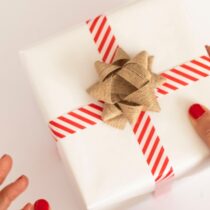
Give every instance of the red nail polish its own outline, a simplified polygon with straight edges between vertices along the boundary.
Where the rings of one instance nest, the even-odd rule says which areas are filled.
[[[49,204],[46,200],[42,199],[40,199],[36,201],[34,205],[34,210],[49,210],[50,209]]]
[[[189,109],[189,114],[195,119],[197,119],[202,116],[205,112],[205,111],[201,105],[199,104],[193,104]]]

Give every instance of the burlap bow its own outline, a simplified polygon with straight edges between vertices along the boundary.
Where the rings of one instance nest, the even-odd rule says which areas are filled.
[[[141,111],[152,111],[156,112],[160,111],[160,107],[158,103],[157,99],[155,95],[154,89],[160,86],[165,80],[162,76],[152,73],[151,69],[153,61],[153,56],[149,56],[145,50],[141,52],[131,59],[123,49],[118,48],[114,58],[112,64],[107,64],[97,60],[95,64],[97,72],[99,76],[99,81],[90,87],[87,91],[90,95],[96,99],[101,100],[105,102],[103,111],[102,116],[103,121],[108,124],[114,127],[122,129],[125,127],[127,120],[132,124],[136,121],[138,116]]]

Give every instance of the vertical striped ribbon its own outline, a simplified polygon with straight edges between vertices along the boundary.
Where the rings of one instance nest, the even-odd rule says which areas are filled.
[[[167,154],[162,144],[150,117],[147,112],[141,112],[136,122],[132,128],[145,159],[156,183],[166,180],[174,176],[174,170]],[[84,129],[102,122],[101,116],[103,109],[103,103],[99,101],[87,105],[76,110],[67,113],[49,122],[49,126],[56,140],[60,140],[68,136]],[[210,75],[210,58],[206,56],[202,56],[198,58],[176,67],[161,74],[161,75],[168,80],[160,87],[155,91],[158,98],[182,88]],[[106,16],[100,15],[93,19],[86,22],[95,44],[104,62],[108,63],[112,63],[115,53],[119,45],[117,43],[116,38],[112,31],[111,27],[108,23]]]

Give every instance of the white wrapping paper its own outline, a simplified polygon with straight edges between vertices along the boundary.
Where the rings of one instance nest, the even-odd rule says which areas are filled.
[[[140,150],[136,139],[129,125],[123,131],[115,129],[104,124],[100,123],[57,142],[58,147],[67,170],[71,170],[79,187],[83,199],[88,209],[96,209],[153,191],[155,187],[154,179]],[[97,80],[93,63],[100,58],[87,26],[84,24],[76,28],[21,52],[22,59],[29,73],[36,96],[47,122],[65,113],[87,104],[93,101],[84,90]],[[161,0],[143,0],[127,6],[113,13],[107,15],[118,42],[132,56],[141,50],[145,49],[155,56],[154,72],[159,73],[206,53],[201,43],[207,40],[202,40],[197,36],[190,36],[193,30],[192,25],[188,24],[189,18],[185,12],[186,5],[183,1]],[[170,159],[177,178],[201,162],[209,153],[206,147],[195,133],[188,121],[187,109],[190,104],[197,101],[204,104],[209,105],[210,98],[209,94],[199,94],[210,87],[210,78],[205,78],[194,84],[160,99],[160,103],[162,111],[158,114],[150,113],[153,122]]]

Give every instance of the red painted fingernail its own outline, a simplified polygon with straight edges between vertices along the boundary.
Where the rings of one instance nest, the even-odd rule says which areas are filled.
[[[193,104],[189,109],[189,114],[195,119],[197,119],[201,117],[205,112],[205,111],[201,105],[199,104]]]
[[[49,210],[50,209],[49,204],[45,199],[40,199],[36,201],[34,205],[34,210]]]

